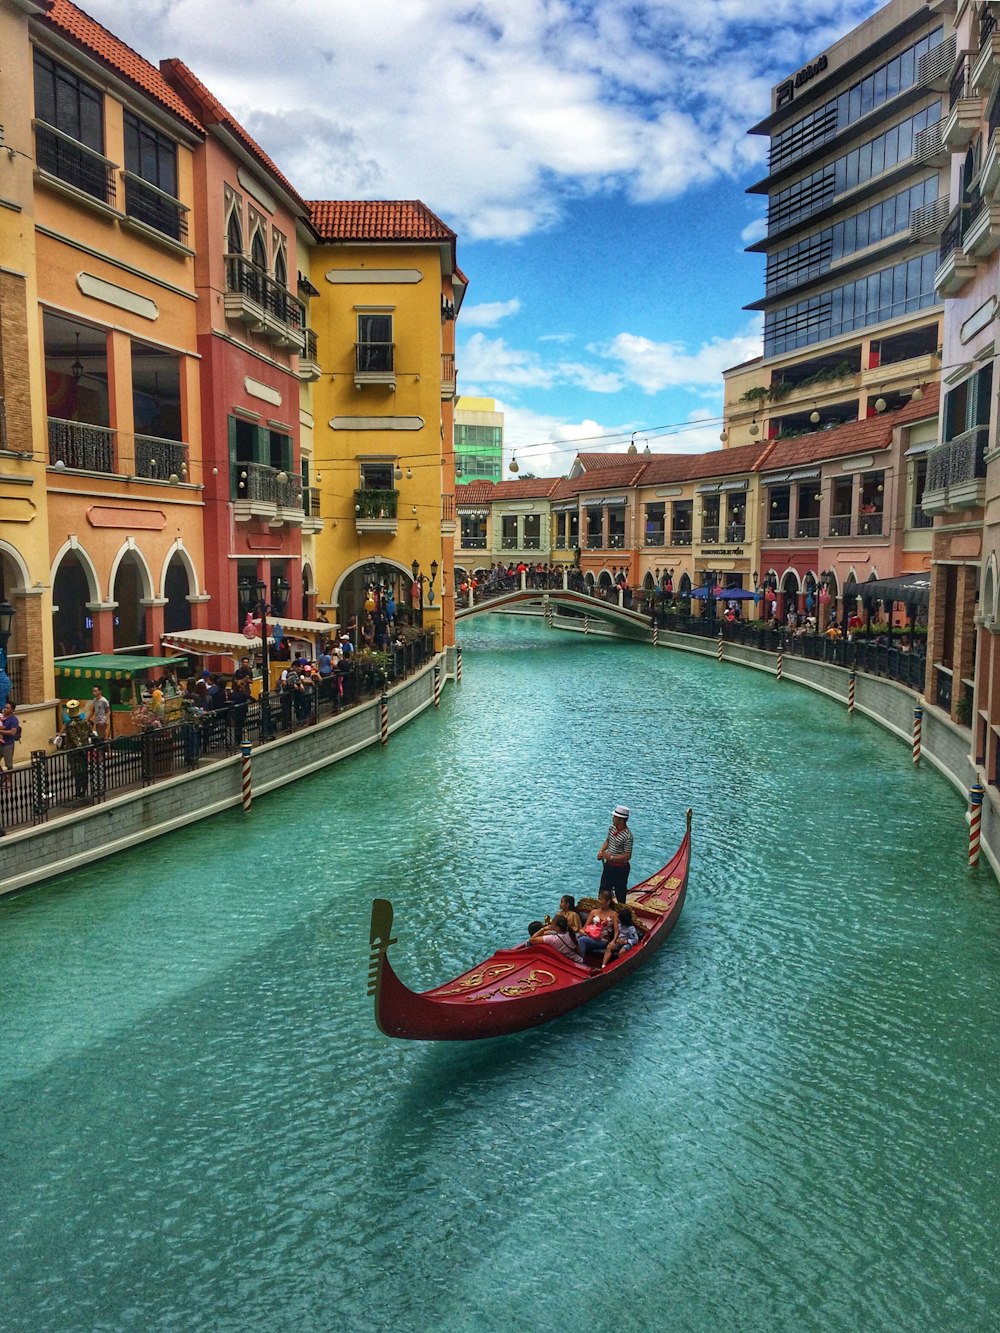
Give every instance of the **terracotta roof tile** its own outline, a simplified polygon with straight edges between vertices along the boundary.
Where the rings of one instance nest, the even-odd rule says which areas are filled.
[[[537,477],[494,483],[491,498],[495,500],[506,500],[522,498],[548,498],[556,487],[558,479],[554,478]]]
[[[456,488],[456,505],[461,506],[467,506],[472,505],[480,507],[491,502],[493,495],[494,483],[487,479],[479,479],[466,483],[459,484]]]
[[[308,206],[277,166],[237,120],[182,60],[172,58],[161,61],[160,69],[164,78],[207,127],[221,125],[236,137],[258,162],[301,208],[304,214],[308,213]]]
[[[158,69],[75,5],[66,0],[51,0],[47,14],[40,21],[106,65],[117,75],[141,90],[192,128],[202,132],[202,126]]]
[[[419,200],[397,201],[328,200],[309,202],[311,221],[322,241],[415,241],[454,242],[457,235]]]

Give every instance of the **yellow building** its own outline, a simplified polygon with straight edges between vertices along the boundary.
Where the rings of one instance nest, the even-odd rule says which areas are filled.
[[[30,15],[40,13],[43,6],[0,0],[0,50],[3,54],[4,105],[0,170],[0,598],[15,610],[7,650],[12,692],[24,733],[18,760],[42,744],[51,727],[50,703],[53,693],[51,606],[45,464],[46,460],[43,375],[36,325],[35,236],[32,167]]]
[[[319,608],[343,625],[363,622],[368,590],[377,586],[393,594],[398,607],[434,629],[439,647],[453,642],[455,501],[454,496],[453,413],[455,390],[454,323],[467,283],[456,265],[456,235],[419,201],[322,201],[309,205],[318,239],[310,257],[310,281],[320,294],[310,302],[319,374],[312,388],[313,477],[323,529],[314,535]]]

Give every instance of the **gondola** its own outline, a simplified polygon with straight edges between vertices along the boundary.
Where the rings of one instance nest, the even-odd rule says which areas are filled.
[[[644,964],[671,933],[681,913],[686,894],[690,858],[691,814],[688,810],[683,842],[665,866],[629,890],[627,903],[641,932],[641,942],[604,967],[566,958],[546,943],[524,943],[497,950],[490,958],[449,981],[426,992],[412,992],[398,978],[387,957],[393,922],[392,905],[385,899],[376,899],[372,905],[368,994],[374,998],[376,1024],[386,1036],[418,1040],[471,1040],[501,1036],[543,1024],[592,1000]]]

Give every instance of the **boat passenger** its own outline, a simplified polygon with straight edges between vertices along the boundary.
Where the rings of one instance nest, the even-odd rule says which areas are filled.
[[[559,912],[565,916],[570,926],[577,935],[582,931],[583,925],[573,896],[568,894],[561,897],[559,905]]]
[[[564,956],[578,962],[581,961],[577,935],[564,913],[557,913],[552,922],[543,926],[530,937],[529,943],[544,942]]]
[[[622,908],[618,914],[618,935],[608,943],[604,955],[602,966],[606,965],[620,954],[627,951],[639,943],[638,931],[633,921],[632,911],[628,908]]]
[[[589,913],[578,941],[579,950],[585,961],[590,953],[603,953],[610,942],[617,938],[619,918],[614,906],[610,887],[602,887],[599,891],[599,905]]]

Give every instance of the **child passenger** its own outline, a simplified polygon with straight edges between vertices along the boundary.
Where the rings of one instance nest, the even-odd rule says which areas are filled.
[[[618,914],[619,923],[617,936],[610,941],[605,951],[602,966],[606,965],[619,954],[627,951],[639,943],[638,931],[634,924],[631,910],[627,908],[621,908]]]

